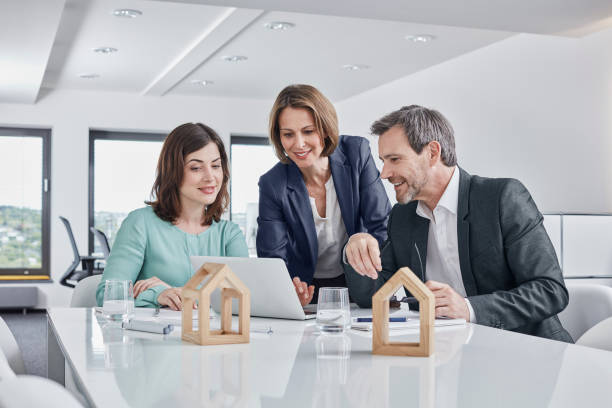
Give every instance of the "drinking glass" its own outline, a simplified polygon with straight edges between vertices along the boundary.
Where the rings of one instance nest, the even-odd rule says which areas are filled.
[[[319,294],[318,298],[316,322],[317,326],[321,332],[328,333],[338,333],[343,332],[350,327],[351,321],[349,297],[347,288],[333,287],[325,287],[319,289]]]
[[[109,320],[119,322],[126,321],[133,317],[134,309],[133,284],[131,280],[107,280],[105,283],[104,298],[102,311],[104,316]]]

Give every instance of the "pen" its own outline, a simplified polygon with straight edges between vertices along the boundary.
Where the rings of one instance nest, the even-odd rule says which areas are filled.
[[[272,334],[273,332],[272,327],[270,326],[266,326],[264,327],[251,327],[250,330],[251,333],[255,333]]]
[[[170,324],[164,324],[156,322],[132,319],[121,324],[123,329],[139,331],[154,333],[163,334],[168,334],[174,330],[174,326]]]
[[[390,317],[389,320],[389,322],[407,322],[406,317]],[[356,321],[359,323],[366,322],[372,322],[372,317],[358,317]]]

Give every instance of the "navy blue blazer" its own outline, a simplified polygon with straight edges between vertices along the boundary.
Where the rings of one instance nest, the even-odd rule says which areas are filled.
[[[280,162],[259,179],[259,206],[258,227],[256,242],[258,257],[282,258],[287,265],[291,278],[298,276],[303,282],[312,283],[318,256],[318,244],[312,211],[309,197],[302,174],[297,166],[291,161],[288,165]],[[368,140],[361,137],[340,135],[337,147],[329,157],[331,172],[344,224],[349,237],[357,232],[368,232],[382,244],[387,236],[387,221],[391,206],[371,154]],[[338,253],[338,262],[342,255]]]

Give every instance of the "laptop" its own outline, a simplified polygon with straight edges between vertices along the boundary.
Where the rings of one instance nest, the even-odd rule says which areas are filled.
[[[251,316],[299,320],[304,320],[316,317],[316,305],[309,305],[303,308],[300,303],[288,271],[283,260],[276,258],[254,258],[232,257],[198,256],[191,256],[190,260],[194,270],[198,270],[204,263],[218,263],[227,264],[238,278],[249,288],[251,296]],[[221,295],[220,290],[215,290],[211,297],[211,306],[215,312],[220,313]],[[238,314],[238,308],[237,302],[233,302],[232,314]]]

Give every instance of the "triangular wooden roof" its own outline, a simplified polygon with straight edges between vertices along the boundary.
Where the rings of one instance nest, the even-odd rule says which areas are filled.
[[[199,292],[209,294],[219,287],[232,287],[238,291],[248,291],[248,289],[244,283],[235,275],[227,265],[215,263],[206,263],[200,267],[185,285],[185,289],[190,289]],[[210,275],[212,275],[208,281],[199,289],[196,288]]]
[[[391,296],[402,286],[406,286],[414,297],[418,300],[425,298],[429,290],[421,280],[414,274],[410,268],[406,267],[402,267],[377,291],[373,297],[373,300],[386,300]]]

